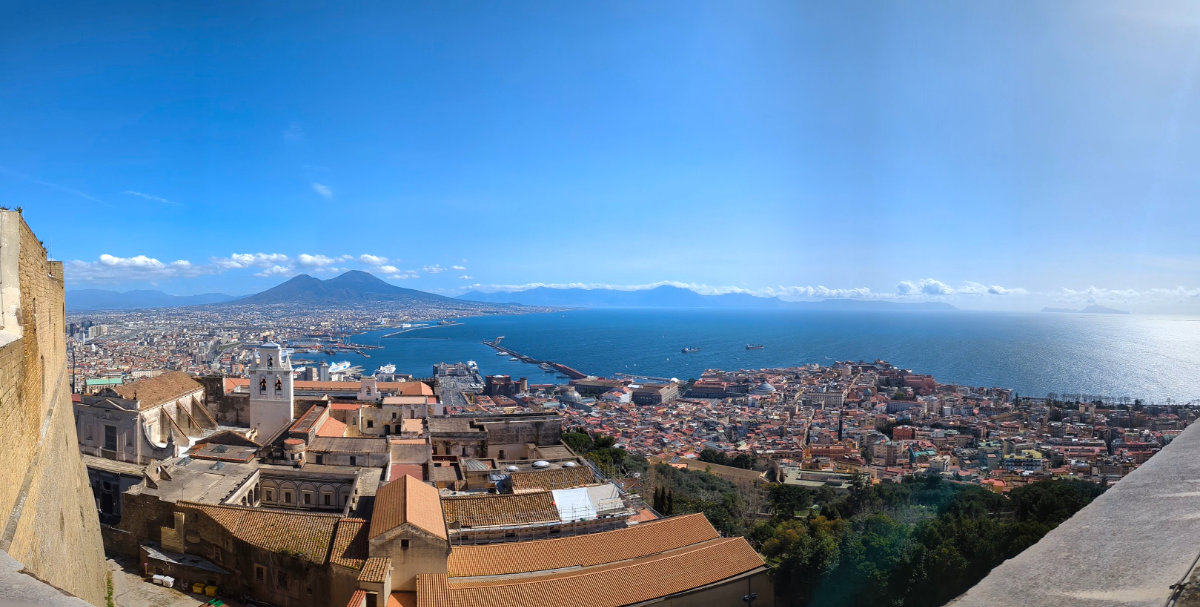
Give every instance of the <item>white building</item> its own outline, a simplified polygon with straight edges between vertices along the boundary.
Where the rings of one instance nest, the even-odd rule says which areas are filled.
[[[284,429],[294,421],[294,395],[292,369],[290,358],[277,343],[267,342],[254,348],[254,358],[248,372],[250,380],[249,393],[250,426],[255,440],[261,443],[267,441]]]
[[[152,459],[162,459],[179,456],[189,448],[193,440],[217,426],[216,422],[204,406],[205,395],[203,386],[183,372],[171,371],[151,378],[105,389],[95,396],[82,396],[73,406],[80,451],[89,455],[138,464],[146,464]]]

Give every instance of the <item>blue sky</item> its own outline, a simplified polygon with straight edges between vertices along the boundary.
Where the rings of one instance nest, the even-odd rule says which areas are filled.
[[[445,293],[539,284],[646,285],[672,281],[713,292],[736,289],[795,298],[845,296],[948,300],[966,307],[1023,309],[1091,301],[1146,311],[1200,311],[1200,164],[1200,8],[1187,3],[1013,2],[360,3],[348,8],[299,2],[157,3],[9,4],[0,29],[0,204],[24,207],[27,221],[67,268],[69,288],[157,288],[174,293],[254,293],[301,271],[326,277],[348,268],[367,269],[399,285]]]

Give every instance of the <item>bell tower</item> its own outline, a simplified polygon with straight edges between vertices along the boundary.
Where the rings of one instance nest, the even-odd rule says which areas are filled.
[[[261,442],[269,439],[292,422],[294,418],[293,370],[289,358],[280,345],[272,342],[268,342],[253,347],[254,356],[248,371],[250,380],[249,391],[250,426],[257,431],[257,440]]]

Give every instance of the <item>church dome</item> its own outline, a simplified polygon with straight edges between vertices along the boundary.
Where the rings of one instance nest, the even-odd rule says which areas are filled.
[[[776,392],[776,390],[771,384],[766,381],[764,381],[754,389],[754,393],[759,394],[771,394]]]

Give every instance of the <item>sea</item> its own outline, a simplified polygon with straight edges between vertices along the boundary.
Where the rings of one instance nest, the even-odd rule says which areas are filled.
[[[349,361],[370,373],[385,363],[396,364],[397,372],[430,377],[434,363],[476,361],[482,373],[527,377],[531,383],[562,383],[568,380],[534,365],[510,360],[481,342],[503,336],[504,346],[534,358],[562,363],[590,375],[609,376],[620,373],[651,377],[688,379],[699,377],[705,369],[754,369],[879,359],[918,373],[932,374],[938,382],[971,386],[1012,388],[1024,396],[1046,397],[1050,393],[1138,399],[1148,403],[1200,403],[1200,317],[951,311],[923,312],[891,311],[587,309],[549,313],[466,318],[451,326],[432,326],[389,337],[396,329],[373,330],[353,337],[352,342],[382,347],[365,357],[349,353],[334,355],[296,353],[297,359]],[[746,350],[747,344],[762,345],[762,349]]]

